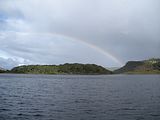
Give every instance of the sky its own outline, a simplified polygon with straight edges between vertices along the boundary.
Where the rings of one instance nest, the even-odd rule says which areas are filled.
[[[160,51],[160,4],[160,0],[0,0],[0,67],[8,69],[21,65],[36,64],[52,64],[75,63],[92,63],[104,66],[105,67],[119,67],[124,65],[127,61],[134,60],[142,60],[152,58],[160,58]]]

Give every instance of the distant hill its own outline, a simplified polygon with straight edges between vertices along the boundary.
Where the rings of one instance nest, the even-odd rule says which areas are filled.
[[[114,71],[114,73],[120,74],[121,73],[128,73],[135,74],[133,73],[138,74],[153,74],[160,73],[160,59],[153,59],[155,58],[147,60],[139,61],[130,61],[126,63],[126,65],[121,68]]]
[[[32,74],[112,74],[112,72],[106,69],[101,66],[100,66],[93,64],[79,64],[77,63],[71,64],[65,63],[67,64],[59,65],[35,65],[19,66],[14,68],[9,72],[13,73],[17,73]]]

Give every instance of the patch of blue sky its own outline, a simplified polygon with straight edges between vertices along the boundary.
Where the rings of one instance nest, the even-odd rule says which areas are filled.
[[[4,13],[0,11],[0,22],[4,22],[7,18],[8,20],[8,16]]]

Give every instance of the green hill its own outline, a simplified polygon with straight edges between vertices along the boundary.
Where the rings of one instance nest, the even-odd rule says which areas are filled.
[[[160,59],[153,59],[155,58],[147,60],[141,61],[130,61],[126,63],[126,65],[121,68],[114,71],[114,73],[120,74],[121,73],[139,74],[159,74],[160,72]]]
[[[112,72],[100,66],[93,64],[77,64],[79,63],[70,64],[66,63],[68,64],[58,65],[35,65],[19,66],[14,68],[9,72],[13,73],[17,73],[32,74],[112,74]]]

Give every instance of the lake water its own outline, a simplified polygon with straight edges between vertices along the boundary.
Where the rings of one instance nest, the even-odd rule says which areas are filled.
[[[26,75],[4,74],[0,74],[0,120],[160,120],[160,75],[99,75],[95,76],[67,75]]]

